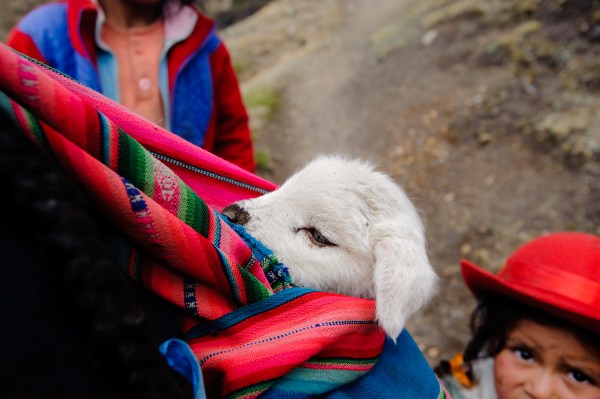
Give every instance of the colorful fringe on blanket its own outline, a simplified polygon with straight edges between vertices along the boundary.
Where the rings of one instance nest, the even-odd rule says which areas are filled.
[[[0,110],[15,120],[29,138],[55,157],[90,197],[92,204],[114,224],[116,233],[109,244],[116,261],[127,274],[157,294],[185,310],[189,316],[188,341],[200,363],[209,397],[245,398],[302,398],[320,395],[324,397],[370,397],[359,384],[383,384],[378,390],[390,390],[389,382],[379,379],[369,383],[378,360],[404,349],[396,347],[382,355],[382,349],[392,344],[374,322],[374,302],[367,300],[291,287],[286,271],[267,250],[251,247],[216,213],[232,201],[256,196],[276,188],[273,184],[238,168],[130,113],[120,106],[51,69],[33,62],[0,45]],[[441,398],[445,394],[406,332],[401,337],[420,371],[419,377],[408,378],[420,393],[398,394],[402,390],[377,397],[402,397]]]

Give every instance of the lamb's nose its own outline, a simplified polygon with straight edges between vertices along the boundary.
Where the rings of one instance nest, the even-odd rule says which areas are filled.
[[[232,222],[237,224],[244,225],[250,220],[250,216],[248,212],[238,205],[234,203],[234,204],[230,205],[223,209],[222,214],[228,218]]]

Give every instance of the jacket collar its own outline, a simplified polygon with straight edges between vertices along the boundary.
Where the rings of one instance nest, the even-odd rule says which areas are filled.
[[[165,43],[165,49],[169,48],[172,45],[189,37],[193,31],[200,15],[193,7],[187,5],[182,7],[174,2],[166,2],[163,11],[164,21]]]
[[[97,14],[97,9],[95,3],[91,0],[65,0],[67,7],[67,21],[69,33],[74,49],[80,54],[85,57],[95,61],[94,30],[95,21]]]
[[[98,14],[102,12],[97,4],[97,0],[64,0],[67,4],[67,12],[69,32],[75,51],[95,62],[96,56],[95,46],[97,37],[96,26]],[[176,43],[184,40],[192,34],[203,42],[212,30],[214,26],[214,21],[206,17],[191,6],[180,6],[173,2],[167,2],[164,7],[165,27],[165,49],[169,48]]]

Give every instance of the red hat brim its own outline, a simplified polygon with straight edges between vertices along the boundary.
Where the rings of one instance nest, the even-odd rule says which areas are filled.
[[[464,281],[472,293],[477,297],[487,293],[496,293],[520,301],[571,322],[596,333],[600,333],[600,308],[580,302],[572,298],[559,295],[555,293],[534,287],[506,281],[476,265],[464,259],[461,262],[461,268]]]

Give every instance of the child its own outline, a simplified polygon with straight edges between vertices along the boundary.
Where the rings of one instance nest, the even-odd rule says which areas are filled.
[[[254,171],[255,165],[247,115],[227,49],[217,35],[213,23],[190,4],[194,0],[66,0],[60,2],[45,4],[28,14],[10,33],[7,42],[9,46],[64,73],[189,141],[249,171]]]
[[[510,258],[496,276],[465,260],[461,262],[464,281],[480,302],[471,316],[472,337],[464,353],[447,362],[441,362],[436,370],[454,399],[578,398],[583,399],[600,399],[600,238],[583,233],[563,232],[540,237],[522,246]]]

